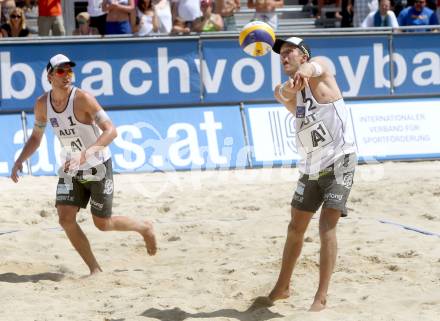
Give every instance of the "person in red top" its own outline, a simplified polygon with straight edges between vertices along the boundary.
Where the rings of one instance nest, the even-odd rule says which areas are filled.
[[[38,32],[39,36],[49,36],[51,31],[53,36],[65,36],[65,30],[63,18],[62,13],[61,0],[39,0],[38,3],[39,16],[38,19]]]

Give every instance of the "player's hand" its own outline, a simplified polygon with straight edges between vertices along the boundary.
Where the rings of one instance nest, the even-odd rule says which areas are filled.
[[[23,167],[22,162],[20,162],[16,161],[14,164],[13,169],[12,167],[10,178],[16,183],[18,182],[18,178],[19,178],[18,172],[23,172]]]
[[[282,85],[283,87],[284,92],[287,93],[287,97],[291,98],[295,96],[297,92],[303,89],[304,87],[304,83],[300,77],[295,80],[295,78],[290,78]]]
[[[79,170],[80,165],[84,164],[86,161],[86,152],[84,151],[79,152],[81,153],[77,153],[71,154],[71,156],[64,164],[64,172],[66,173],[71,172],[75,172]]]
[[[308,77],[306,77],[306,75],[300,71],[297,71],[292,79],[293,81],[294,89],[295,87],[297,91],[301,91],[305,87],[308,82]]]

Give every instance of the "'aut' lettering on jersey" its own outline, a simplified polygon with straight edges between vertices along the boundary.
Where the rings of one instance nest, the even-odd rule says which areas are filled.
[[[304,117],[306,118],[301,122],[300,129],[301,129],[305,126],[309,125],[311,123],[316,121],[316,118],[315,113],[313,113]]]
[[[60,136],[65,136],[76,135],[75,130],[76,129],[71,128],[69,129],[61,129],[59,132]]]

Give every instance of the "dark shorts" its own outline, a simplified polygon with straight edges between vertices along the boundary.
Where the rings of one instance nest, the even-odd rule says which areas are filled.
[[[312,175],[302,174],[298,182],[297,188],[295,192],[291,203],[292,207],[302,211],[315,212],[319,209],[319,207],[336,209],[341,211],[341,217],[347,216],[347,211],[346,204],[353,182],[354,173],[357,160],[356,154],[347,154],[336,160],[336,162],[318,173],[320,175]]]
[[[101,170],[103,178],[99,180],[91,180],[86,177],[83,171],[79,171],[74,177],[60,177],[58,182],[56,196],[56,205],[71,205],[80,207],[85,209],[90,199],[91,212],[94,215],[101,217],[110,217],[112,213],[113,187],[113,175],[111,158],[102,164],[106,171]],[[98,170],[97,168],[91,168],[90,171],[94,176]]]
[[[106,27],[106,18],[107,14],[103,14],[103,15],[92,17],[90,17],[90,26],[93,27],[97,28],[99,31],[100,35],[105,35]]]
[[[131,34],[132,32],[130,23],[127,19],[127,21],[115,21],[111,22],[107,21],[106,24],[106,32],[105,30],[106,35],[119,34]]]

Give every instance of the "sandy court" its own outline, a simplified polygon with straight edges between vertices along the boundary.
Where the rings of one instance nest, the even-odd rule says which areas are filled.
[[[312,301],[317,286],[319,240],[317,219],[313,219],[306,235],[306,242],[292,281],[293,296],[269,308],[250,309],[253,298],[268,294],[277,278],[290,212],[290,203],[298,175],[295,169],[262,169],[248,170],[115,175],[114,213],[150,219],[154,222],[159,244],[158,254],[153,258],[148,256],[140,236],[134,233],[100,232],[94,226],[88,209],[80,212],[77,219],[88,236],[96,256],[105,272],[93,277],[86,277],[88,270],[59,227],[54,202],[57,177],[25,177],[16,185],[6,178],[0,178],[0,242],[2,250],[0,269],[0,321],[55,320],[137,320],[148,321],[219,320],[261,321],[265,320],[430,321],[439,320],[440,310],[440,237],[421,233],[392,224],[383,224],[381,220],[440,234],[440,162],[388,163],[358,166],[349,203],[349,217],[340,221],[338,232],[339,244],[338,260],[329,294],[327,311],[319,313],[306,312]]]

